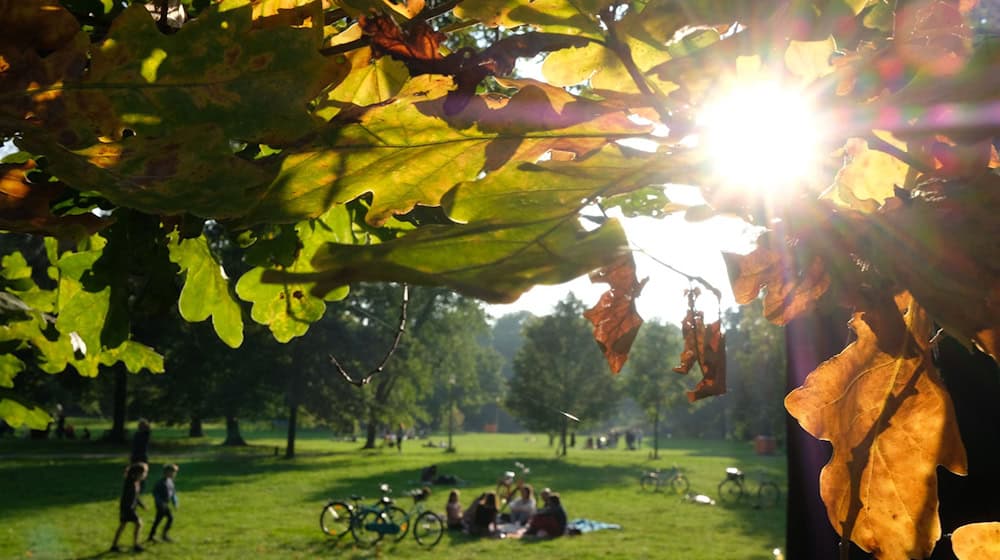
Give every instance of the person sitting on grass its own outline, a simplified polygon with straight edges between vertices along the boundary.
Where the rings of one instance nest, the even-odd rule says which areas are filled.
[[[451,530],[463,530],[463,516],[462,507],[460,503],[460,495],[457,489],[450,490],[448,501],[446,507],[447,527]]]
[[[125,471],[125,477],[119,507],[119,514],[120,523],[116,531],[110,551],[119,553],[118,541],[127,523],[134,523],[133,540],[133,550],[137,552],[144,550],[138,543],[138,537],[142,522],[136,511],[137,506],[146,509],[139,497],[141,489],[141,482],[146,479],[148,472],[148,464],[140,462],[131,464]]]
[[[496,529],[495,525],[498,512],[497,501],[497,495],[493,492],[488,492],[476,503],[471,523],[468,528],[468,532],[473,535],[482,536],[491,536],[495,534]]]
[[[168,534],[173,522],[173,515],[169,508],[171,504],[178,509],[178,501],[175,489],[174,479],[179,469],[176,464],[164,465],[163,476],[154,486],[153,493],[156,509],[156,515],[148,537],[148,541],[155,541],[156,530],[161,520],[166,519],[162,532],[162,540],[166,542],[172,541]]]
[[[541,537],[556,537],[564,534],[567,526],[567,516],[561,504],[561,499],[558,493],[549,494],[544,507],[537,512],[530,520],[525,535]]]
[[[527,524],[532,515],[536,514],[536,502],[534,498],[532,485],[526,484],[520,488],[520,497],[510,502],[510,521],[519,525],[523,525]]]

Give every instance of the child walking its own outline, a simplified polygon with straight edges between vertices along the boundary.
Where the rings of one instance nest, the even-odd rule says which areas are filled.
[[[166,519],[162,532],[162,540],[166,542],[173,542],[168,533],[173,523],[173,515],[170,509],[171,504],[178,509],[178,502],[175,489],[174,479],[179,469],[176,464],[169,464],[164,466],[163,475],[153,488],[153,493],[156,509],[156,515],[147,540],[155,542],[155,533],[161,520]]]
[[[127,523],[134,523],[133,540],[133,550],[137,552],[144,550],[138,543],[138,537],[142,522],[136,511],[137,506],[146,509],[139,497],[142,481],[146,479],[148,472],[148,465],[142,461],[131,465],[126,469],[119,510],[120,514],[120,523],[115,533],[110,552],[120,552],[118,541]]]

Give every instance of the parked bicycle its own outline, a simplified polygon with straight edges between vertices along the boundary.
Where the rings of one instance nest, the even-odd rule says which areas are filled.
[[[675,465],[669,469],[664,471],[659,469],[644,472],[640,479],[640,486],[643,491],[660,491],[661,487],[667,487],[672,493],[683,495],[687,493],[690,488],[690,482],[678,466]]]
[[[511,471],[506,471],[502,477],[498,481],[496,491],[501,507],[507,504],[510,499],[517,496],[521,488],[526,484],[527,476],[530,472],[530,469],[520,462],[513,463],[519,472]]]
[[[332,500],[325,505],[320,515],[320,527],[324,533],[339,540],[346,534],[350,532],[358,543],[367,546],[373,545],[380,540],[386,532],[380,532],[366,529],[363,522],[370,514],[389,519],[397,519],[402,520],[406,518],[406,512],[401,508],[395,506],[391,497],[391,489],[388,485],[383,483],[378,487],[382,495],[375,503],[368,505],[362,504],[363,497],[356,495],[350,496],[351,503],[338,500]],[[406,534],[397,529],[396,534],[401,535],[395,540],[399,540]]]
[[[409,494],[413,500],[413,506],[406,513],[401,525],[401,536],[397,537],[397,542],[405,537],[407,529],[412,525],[414,538],[421,545],[429,548],[435,546],[443,536],[445,528],[443,519],[436,513],[427,509],[425,504],[431,493],[429,488],[410,490]]]
[[[719,501],[725,504],[733,504],[741,502],[751,496],[752,492],[747,486],[744,473],[739,468],[731,467],[726,469],[726,477],[718,486]],[[756,507],[773,507],[779,504],[781,493],[777,484],[763,479],[758,484],[755,495],[756,501]]]

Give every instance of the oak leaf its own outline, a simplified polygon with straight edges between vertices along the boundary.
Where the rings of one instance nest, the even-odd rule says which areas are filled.
[[[863,313],[855,313],[850,325],[858,338],[841,353],[817,367],[800,387],[788,395],[785,401],[788,412],[813,436],[833,443],[833,456],[821,472],[820,489],[832,525],[842,536],[882,559],[927,558],[941,534],[938,510],[936,469],[939,464],[957,474],[966,474],[967,462],[951,401],[930,355],[931,320],[909,294],[903,293],[894,302]],[[880,324],[879,337],[873,331],[872,324]]]
[[[634,259],[630,253],[620,257],[609,265],[591,273],[590,278],[593,283],[603,282],[610,285],[610,289],[603,294],[597,304],[582,315],[594,325],[595,339],[605,356],[613,372],[618,374],[627,359],[629,351],[643,321],[636,309],[635,300],[640,294],[648,278],[641,281],[637,281]]]
[[[969,524],[958,528],[952,534],[952,548],[958,560],[988,560],[1000,558],[1000,522],[986,522]]]
[[[710,396],[720,395],[726,393],[726,360],[725,337],[721,331],[721,320],[705,325],[703,312],[695,309],[695,302],[700,293],[698,287],[686,291],[688,299],[688,311],[681,325],[684,345],[680,358],[682,362],[672,370],[685,376],[696,362],[702,371],[703,377],[693,391],[687,391],[687,397],[691,402]]]
[[[773,323],[783,325],[797,316],[813,308],[816,302],[829,289],[831,281],[824,264],[819,256],[812,257],[800,271],[797,260],[788,248],[768,245],[763,236],[758,242],[758,248],[746,255],[724,254],[730,277],[734,296],[738,303],[745,304],[757,298],[762,289],[766,289],[764,300],[764,316]]]

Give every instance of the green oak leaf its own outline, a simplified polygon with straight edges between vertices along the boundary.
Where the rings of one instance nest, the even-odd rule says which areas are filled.
[[[291,283],[266,283],[261,280],[267,268],[257,267],[244,274],[237,283],[236,291],[241,299],[252,302],[251,316],[254,321],[268,326],[276,340],[283,343],[306,333],[310,325],[322,318],[326,310],[325,301],[342,300],[348,293],[347,285],[332,291],[321,298],[313,295],[314,284],[309,282]],[[295,226],[298,241],[294,261],[288,266],[277,269],[297,273],[313,272],[311,261],[318,250],[327,243],[350,243],[353,239],[353,225],[350,212],[346,206],[338,204],[318,219],[301,222]]]
[[[10,388],[14,387],[13,380],[25,367],[25,363],[15,356],[10,354],[0,354],[0,388]]]
[[[519,25],[529,25],[548,32],[600,37],[604,34],[594,14],[614,3],[608,0],[535,0],[528,4],[518,0],[478,0],[459,4],[454,11],[459,18],[476,20],[488,26],[515,27]]]
[[[0,417],[11,426],[16,428],[26,424],[27,428],[44,430],[52,420],[51,416],[41,408],[36,406],[24,404],[11,395],[4,395],[0,400]]]
[[[326,244],[313,259],[313,266],[318,272],[299,276],[303,280],[316,281],[316,294],[322,294],[333,287],[360,281],[403,282],[412,284],[446,286],[459,292],[491,302],[511,302],[536,284],[558,284],[598,268],[628,247],[625,234],[617,220],[610,220],[598,229],[587,232],[574,219],[556,218],[518,225],[489,224],[426,226],[398,239],[379,244],[362,246],[354,245]],[[292,281],[297,275],[273,271],[263,276],[266,282]]]
[[[373,61],[370,46],[345,54],[346,59],[351,65],[351,71],[336,87],[329,91],[317,105],[317,115],[327,120],[337,113],[341,107],[346,105],[367,106],[385,102],[398,93],[409,78],[409,71],[404,64],[389,57],[379,58]]]
[[[176,128],[169,137],[133,136],[110,142],[98,142],[86,147],[71,150],[43,138],[33,137],[25,139],[24,144],[51,156],[51,171],[76,188],[96,191],[118,206],[129,207],[151,214],[192,214],[220,219],[242,216],[262,198],[277,169],[268,159],[261,162],[248,161],[234,155],[229,139],[214,125],[202,124]]]
[[[164,358],[151,347],[134,341],[130,340],[115,348],[102,352],[99,358],[101,365],[110,366],[121,361],[129,372],[136,373],[144,369],[154,373],[161,373],[165,372],[164,363]]]
[[[100,353],[102,346],[101,336],[111,308],[111,286],[94,273],[94,265],[103,253],[99,250],[89,250],[77,252],[70,252],[63,255],[57,263],[60,273],[56,328],[66,338],[75,333],[86,346],[86,351],[80,353],[86,355]]]
[[[279,173],[263,201],[242,222],[251,223],[280,221],[291,214],[301,218],[316,217],[316,209],[347,202],[369,192],[375,193],[365,220],[376,226],[384,224],[393,214],[404,214],[418,205],[439,206],[443,195],[458,183],[474,180],[482,172],[497,169],[514,157],[533,161],[550,149],[566,150],[581,155],[599,148],[613,139],[644,135],[649,129],[631,122],[619,108],[590,101],[578,100],[551,85],[518,83],[522,88],[508,101],[487,103],[484,98],[475,98],[461,114],[450,116],[444,111],[444,91],[440,86],[440,77],[422,77],[411,80],[393,103],[371,107],[352,124],[332,123],[311,146],[284,150]]]
[[[233,294],[226,273],[212,253],[204,235],[189,239],[179,239],[179,233],[175,231],[169,235],[170,242],[169,247],[170,260],[180,267],[180,273],[186,275],[185,282],[180,295],[178,303],[181,316],[189,322],[199,322],[211,317],[213,326],[220,339],[232,348],[238,348],[243,343],[243,325],[240,307]]]
[[[346,63],[322,56],[318,51],[323,39],[311,29],[282,26],[259,29],[252,27],[252,5],[247,0],[211,6],[181,28],[176,34],[162,34],[143,4],[133,4],[114,20],[106,38],[91,51],[90,67],[82,84],[89,116],[104,136],[117,138],[122,127],[133,129],[140,136],[168,136],[175,130],[208,123],[224,131],[225,137],[276,145],[300,137],[320,122],[308,113],[307,104],[329,84],[347,71]]]
[[[526,222],[574,214],[590,201],[630,191],[666,180],[655,160],[664,158],[656,154],[631,152],[623,153],[618,147],[610,146],[605,149],[581,161],[553,161],[507,167],[478,181],[464,183],[458,186],[445,197],[443,206],[451,219],[465,223],[509,223],[512,217],[521,216]]]

